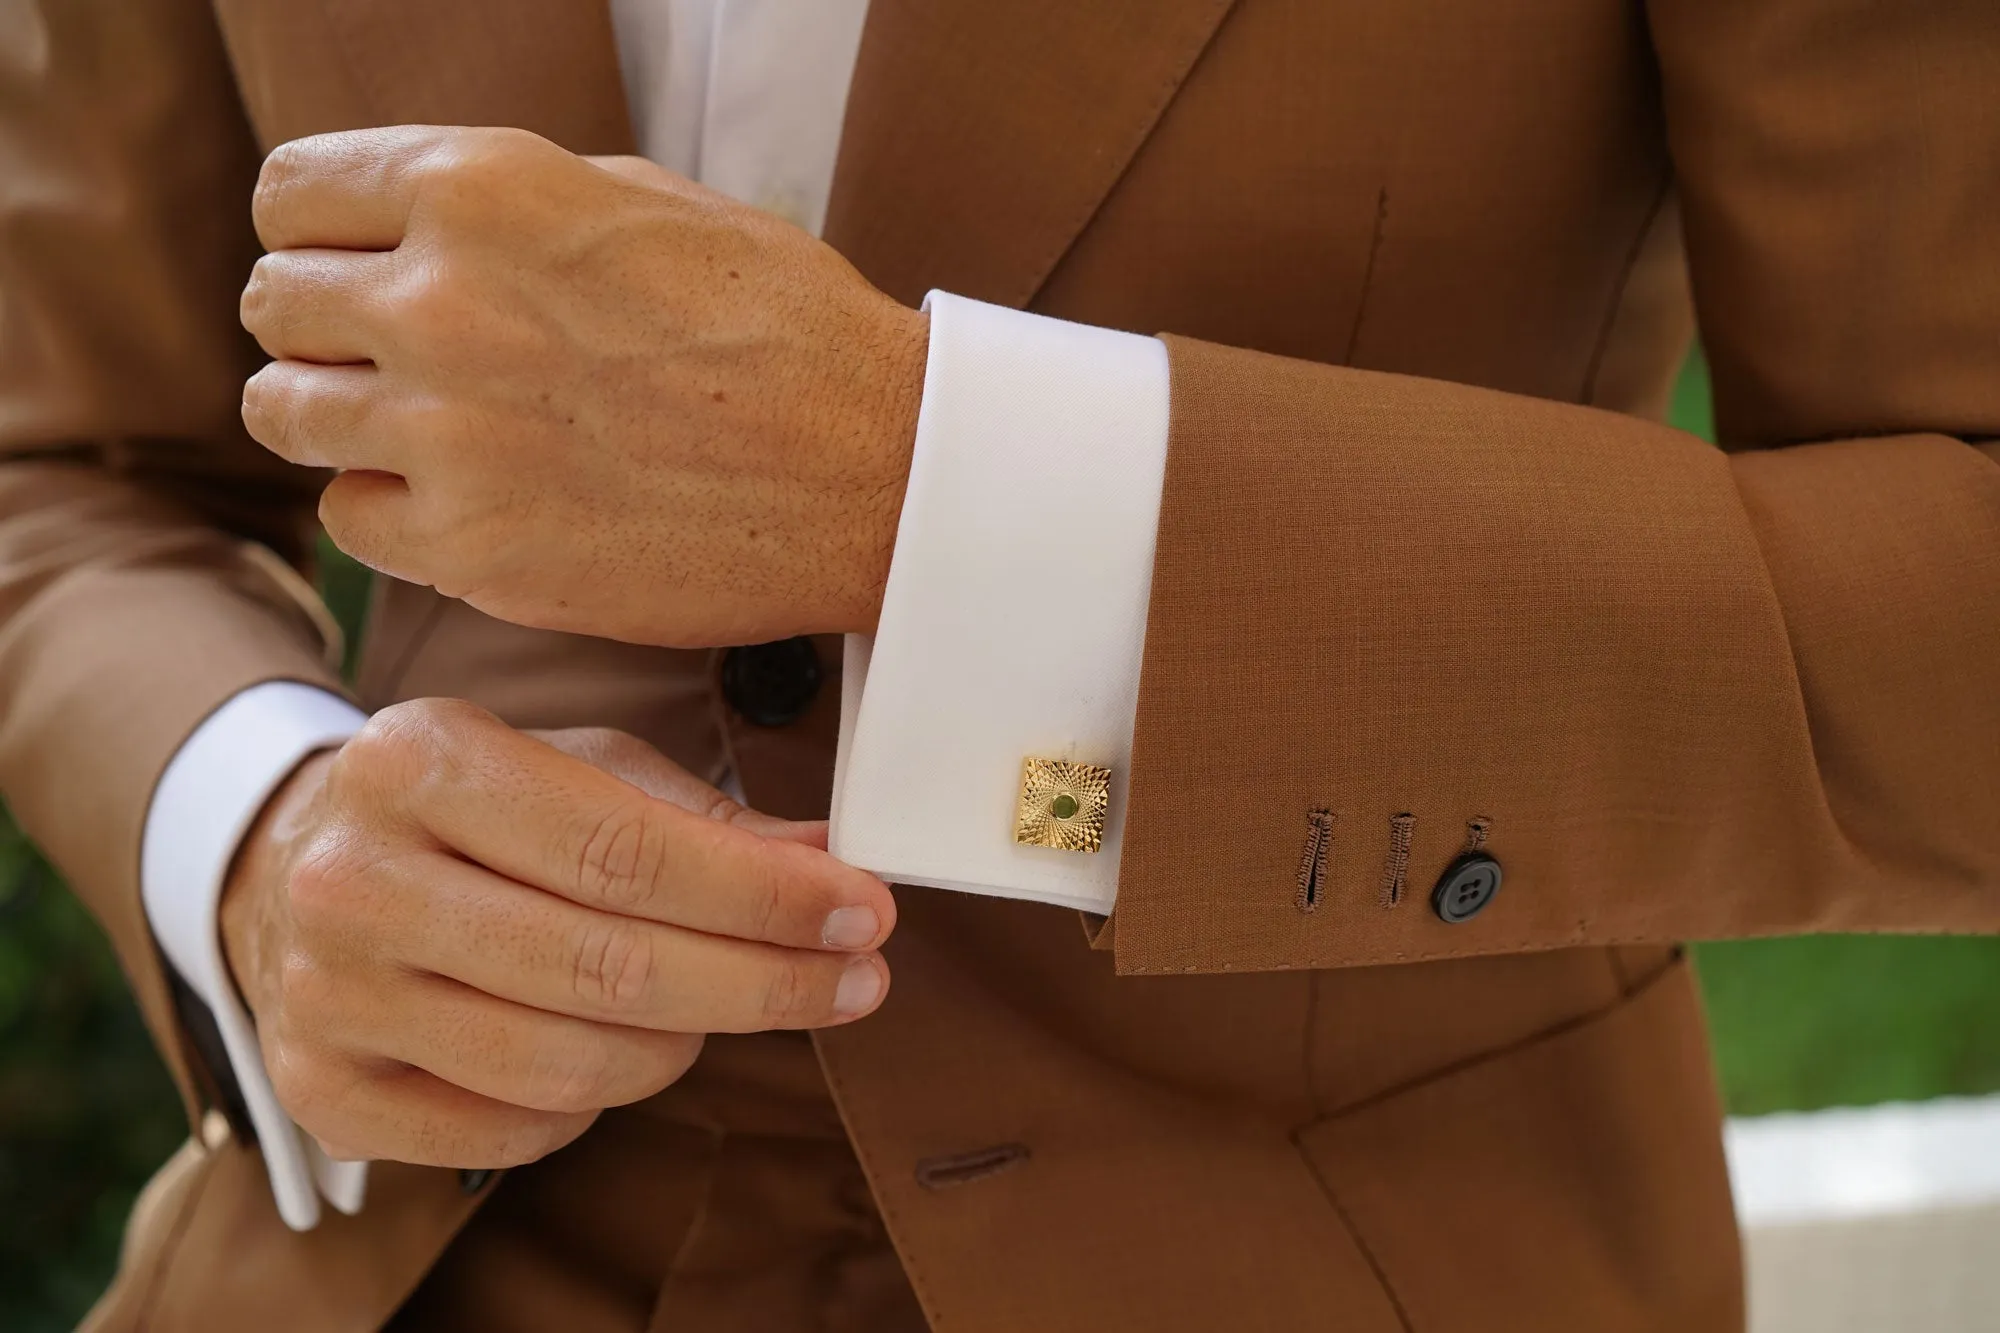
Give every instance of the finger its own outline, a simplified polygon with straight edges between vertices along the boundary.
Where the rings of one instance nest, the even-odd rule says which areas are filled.
[[[598,1112],[548,1112],[517,1106],[462,1088],[415,1067],[321,1052],[308,1054],[295,1049],[267,1056],[277,1096],[295,1122],[338,1160],[376,1160],[455,1168],[499,1169],[530,1163],[570,1143],[591,1126]]]
[[[401,243],[423,174],[454,131],[433,126],[398,126],[316,135],[282,144],[265,159],[253,197],[253,223],[266,250],[318,247],[358,250],[389,250]]]
[[[702,1046],[700,1036],[591,1021],[509,1002],[442,976],[424,975],[396,994],[397,1003],[364,1003],[350,1014],[346,1036],[362,1050],[428,1071],[445,1081],[502,1102],[539,1111],[575,1113],[628,1104],[652,1095],[682,1076]]]
[[[410,582],[429,583],[415,567],[415,558],[423,549],[418,510],[404,477],[383,471],[352,470],[335,477],[322,492],[317,514],[329,539],[346,554],[375,571]]]
[[[375,468],[393,465],[387,433],[381,429],[377,407],[382,375],[373,365],[320,365],[297,361],[270,361],[244,383],[242,417],[250,436],[270,451],[291,462],[310,467]]]
[[[650,797],[627,783],[479,713],[466,719],[480,741],[444,744],[442,735],[431,736],[430,778],[409,792],[408,811],[439,839],[483,865],[586,906],[716,934],[801,948],[876,948],[894,925],[894,902],[883,882],[812,847],[766,837]]]
[[[588,727],[526,732],[559,750],[630,783],[648,795],[722,822],[734,824],[765,837],[782,838],[822,849],[827,846],[827,821],[792,821],[755,811],[687,770],[638,738],[616,729]]]
[[[257,261],[239,303],[240,321],[270,357],[328,364],[359,363],[377,360],[384,341],[378,299],[393,277],[393,260],[389,255],[322,249],[293,249],[266,254]]]
[[[878,955],[783,948],[590,909],[504,878],[442,853],[427,853],[383,863],[374,870],[381,908],[368,945],[407,967],[444,976],[518,1005],[594,1021],[685,1033],[740,1032],[827,1027],[872,1013],[886,992],[889,972]]]

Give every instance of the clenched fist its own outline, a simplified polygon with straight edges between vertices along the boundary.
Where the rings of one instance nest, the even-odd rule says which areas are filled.
[[[340,750],[310,760],[270,802],[232,869],[221,908],[225,953],[251,1012],[278,1100],[332,1155],[461,1167],[501,1167],[533,1160],[577,1137],[603,1108],[642,1099],[678,1079],[710,1033],[825,1026],[855,1019],[878,1005],[889,977],[877,950],[894,924],[894,902],[882,882],[827,855],[822,824],[795,824],[749,812],[630,736],[598,729],[524,735],[470,704],[423,700],[386,709]]]
[[[346,470],[325,492],[320,514],[334,542],[365,563],[519,623],[662,645],[751,644],[803,633],[870,630],[877,618],[905,488],[927,353],[927,318],[876,291],[831,249],[793,226],[636,159],[583,159],[522,130],[403,127],[322,135],[281,146],[265,163],[253,210],[266,249],[242,298],[243,322],[275,359],[245,385],[243,417],[255,438],[291,461]]]

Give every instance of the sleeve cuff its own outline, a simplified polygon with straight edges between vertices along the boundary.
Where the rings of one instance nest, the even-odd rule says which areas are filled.
[[[280,1216],[296,1231],[317,1225],[320,1195],[345,1212],[359,1211],[365,1187],[366,1163],[333,1163],[286,1116],[271,1087],[251,1021],[239,998],[223,959],[218,922],[219,901],[237,846],[271,794],[306,756],[352,737],[367,719],[359,709],[324,689],[291,681],[271,681],[235,695],[208,717],[173,755],[156,786],[143,829],[141,889],[147,920],[167,960],[213,1015],[262,1152]]]
[[[894,881],[1040,901],[1107,914],[1114,904],[1167,439],[1169,378],[1166,350],[1157,339],[1074,324],[932,291],[928,363],[909,482],[877,633],[848,639],[830,841],[835,855]],[[1013,836],[1025,758],[1082,762],[1111,770],[1110,797],[1101,847],[1094,854],[1023,845]]]

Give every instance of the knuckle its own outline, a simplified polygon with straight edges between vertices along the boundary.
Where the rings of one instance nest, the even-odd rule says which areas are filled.
[[[261,368],[245,381],[242,397],[243,419],[246,427],[258,442],[280,453],[290,440],[294,404],[291,384],[273,363]]]
[[[469,307],[465,284],[456,268],[435,256],[428,256],[421,262],[410,262],[402,275],[382,297],[403,345],[435,353],[454,344],[474,324],[474,313]]]
[[[286,871],[283,887],[289,914],[308,934],[343,931],[360,895],[360,882],[366,873],[366,864],[349,846],[346,838],[330,832],[316,836],[299,858]],[[297,950],[285,958],[287,969],[295,962],[309,961]]]
[[[799,961],[787,961],[774,968],[767,979],[762,1006],[762,1020],[767,1028],[793,1027],[810,1018],[815,1010],[826,1006],[809,968]]]
[[[612,910],[629,912],[644,909],[657,897],[665,862],[665,849],[661,829],[641,808],[623,803],[596,816],[579,839],[575,880],[581,893]]]
[[[418,184],[433,207],[448,215],[462,205],[477,205],[518,187],[518,169],[522,158],[540,138],[524,130],[501,127],[460,128],[434,145],[423,161]]]
[[[783,884],[776,876],[764,875],[756,878],[749,887],[750,901],[747,909],[750,914],[752,938],[771,939],[781,923],[786,896]]]
[[[275,1043],[266,1047],[265,1058],[273,1094],[289,1116],[300,1125],[325,1138],[330,1124],[337,1082],[318,1055],[293,1043]]]
[[[483,730],[497,724],[493,714],[461,699],[414,699],[394,708],[394,714],[382,723],[382,738],[392,753],[392,764],[384,770],[384,780],[396,793],[400,807],[422,819],[423,811],[435,811],[448,794],[458,789],[480,756],[478,741]]]
[[[405,741],[427,744],[437,742],[440,733],[474,719],[491,717],[486,711],[464,700],[441,697],[420,697],[393,704],[374,715],[371,722],[379,725],[383,733]]]
[[[420,705],[426,701],[417,700],[393,704],[373,714],[354,736],[346,741],[336,762],[336,768],[359,775],[370,775],[384,768],[399,768],[408,761],[413,736],[422,731]]]
[[[273,255],[265,254],[256,259],[239,300],[239,315],[244,327],[254,333],[259,332],[262,324],[268,316],[273,302]]]
[[[508,125],[469,128],[458,137],[456,146],[465,168],[475,174],[487,172],[498,173],[503,184],[513,183],[515,168],[523,157],[533,156],[546,141],[528,130]]]
[[[338,988],[332,985],[326,971],[305,949],[291,949],[280,963],[277,988],[287,1036],[297,1032],[305,1023],[316,1017],[324,1016],[338,995]]]
[[[428,697],[399,702],[375,713],[343,750],[343,759],[350,758],[360,771],[402,785],[414,785],[426,779],[440,776],[439,767],[451,763],[466,734],[496,721],[490,712],[463,700]]]
[[[291,183],[297,179],[307,152],[305,141],[295,140],[276,146],[264,159],[252,196],[253,217],[261,224],[267,223],[277,215],[281,202]]]
[[[650,934],[637,924],[607,918],[588,922],[580,932],[571,956],[572,990],[578,1000],[597,1009],[622,1012],[639,1006],[652,994],[657,979],[658,959]]]

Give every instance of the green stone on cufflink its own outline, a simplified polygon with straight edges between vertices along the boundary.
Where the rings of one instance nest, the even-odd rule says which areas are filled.
[[[1100,849],[1109,801],[1110,769],[1090,764],[1030,757],[1024,760],[1015,834],[1017,843],[1061,850],[1094,852]]]

